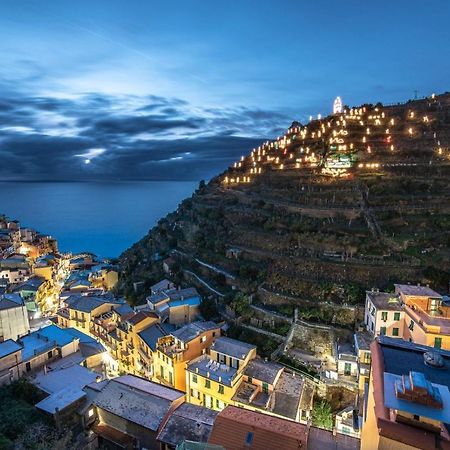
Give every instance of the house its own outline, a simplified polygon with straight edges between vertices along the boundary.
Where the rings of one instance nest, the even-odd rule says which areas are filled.
[[[147,299],[148,307],[159,315],[163,321],[167,320],[170,324],[181,325],[192,322],[199,318],[200,312],[201,297],[195,288],[176,289],[164,290],[160,289],[161,285],[156,287],[156,291],[152,290],[152,294]]]
[[[100,288],[106,291],[110,291],[117,285],[119,277],[119,273],[117,269],[113,266],[106,264],[107,265],[102,264],[93,266],[89,275],[89,280],[94,288]]]
[[[0,343],[0,386],[4,384],[8,384],[18,379],[20,375],[19,369],[19,365],[22,360],[22,346],[13,340],[11,338]]]
[[[371,357],[370,349],[370,345],[373,339],[371,334],[367,332],[363,331],[359,331],[354,334],[354,340],[355,350],[357,358],[358,372],[358,384],[360,392],[364,392],[365,389],[369,382],[370,369]]]
[[[37,276],[34,276],[14,287],[13,292],[17,293],[23,298],[28,311],[29,311],[32,316],[39,315],[42,309],[48,309],[50,305],[48,301],[51,291],[51,283],[42,278]]]
[[[162,337],[158,339],[157,349],[154,353],[154,367],[155,377],[158,381],[180,390],[186,393],[186,375],[185,370],[188,363],[206,352],[216,337],[220,336],[221,331],[219,326],[213,322],[208,321],[206,322],[193,322],[178,329],[167,336]]]
[[[398,339],[381,336],[371,344],[372,363],[369,388],[364,407],[364,418],[361,437],[361,449],[366,450],[395,448],[408,449],[450,449],[450,438],[448,427],[450,420],[450,352]]]
[[[175,330],[175,327],[169,324],[161,323],[155,323],[155,324],[147,327],[138,333],[137,355],[135,368],[138,375],[142,376],[143,378],[152,379],[155,375],[153,360],[153,355],[157,348],[158,339],[167,336]]]
[[[360,417],[359,419],[358,411],[351,405],[336,413],[335,420],[335,428],[336,432],[360,439],[361,430]]]
[[[445,304],[442,296],[427,286],[395,284],[395,291],[400,298],[404,306],[405,315],[404,339],[420,344],[450,350],[450,305]]]
[[[186,369],[186,386],[187,398],[189,402],[220,411],[230,404],[240,384],[242,377],[242,373],[248,362],[256,357],[256,346],[227,337],[221,336],[215,339],[213,343],[209,346],[209,354],[205,353],[189,362]]]
[[[170,291],[176,289],[176,285],[168,279],[164,279],[151,286],[151,294],[156,294],[162,291]]]
[[[22,297],[16,293],[9,294],[2,294],[0,297],[0,342],[10,339],[16,340],[18,337],[28,333],[30,328],[27,309]]]
[[[172,411],[168,418],[163,424],[157,436],[157,440],[161,446],[161,450],[172,450],[176,449],[178,445],[184,441],[188,441],[206,444],[210,436],[218,412],[212,410],[204,407],[187,403],[183,403]]]
[[[215,421],[209,438],[208,443],[220,445],[224,447],[228,450],[241,450],[247,448],[257,450],[277,449],[290,450],[307,449],[308,429],[306,425],[290,421],[253,411],[232,406],[228,406],[218,414]]]
[[[125,375],[107,381],[97,386],[88,386],[84,389],[91,392],[92,404],[93,408],[88,410],[87,415],[91,410],[96,419],[93,430],[98,436],[98,444],[118,448],[132,449],[136,448],[159,449],[160,445],[157,441],[158,434],[171,412],[184,402],[184,393],[150,381],[131,375]]]
[[[337,369],[338,377],[343,376],[348,377],[352,377],[357,378],[358,374],[358,361],[356,353],[352,343],[339,343],[336,345],[337,349],[336,351],[337,355]]]
[[[373,291],[366,291],[365,318],[366,329],[374,336],[384,335],[402,338],[403,336],[404,317],[405,313],[403,308],[401,300],[397,294],[388,293]]]

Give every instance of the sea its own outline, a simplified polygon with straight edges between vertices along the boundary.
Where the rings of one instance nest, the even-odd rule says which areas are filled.
[[[141,238],[164,216],[175,209],[184,198],[190,197],[198,186],[198,182],[190,181],[139,181],[137,182],[0,182],[0,213],[20,221],[21,226],[33,228],[44,234],[49,234],[58,240],[60,251],[76,253],[88,251],[105,258],[117,257],[125,250]]]

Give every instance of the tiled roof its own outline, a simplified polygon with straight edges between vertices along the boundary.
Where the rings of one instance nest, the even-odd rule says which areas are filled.
[[[186,343],[190,341],[204,332],[215,329],[220,327],[216,323],[209,321],[202,322],[198,321],[199,322],[193,322],[184,326],[180,328],[171,334],[181,341]]]
[[[207,408],[187,403],[183,403],[171,414],[169,418],[163,426],[156,439],[163,443],[174,446],[185,440],[206,443],[209,437],[215,420],[219,412]]]
[[[149,346],[152,351],[156,351],[156,345],[159,338],[167,335],[174,331],[175,327],[169,324],[162,324],[158,323],[144,329],[144,330],[138,333],[139,337]]]
[[[266,383],[273,385],[279,372],[284,368],[280,365],[272,362],[268,362],[261,359],[254,359],[249,362],[244,370],[244,375],[248,376]]]
[[[250,448],[254,450],[280,449],[287,450],[297,450],[300,448],[306,448],[307,440],[307,426],[299,423],[244,409],[231,406],[227,406],[216,418],[208,443],[223,445],[228,450],[240,450],[246,448]]]

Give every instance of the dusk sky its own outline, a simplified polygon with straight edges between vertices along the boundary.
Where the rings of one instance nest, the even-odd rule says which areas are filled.
[[[32,180],[37,179],[193,179],[208,178],[222,171],[237,157],[267,138],[274,138],[294,120],[307,121],[309,115],[328,114],[337,94],[349,105],[379,101],[390,103],[413,98],[415,89],[422,96],[450,90],[450,0],[392,0],[376,1],[332,0],[212,1],[198,0],[172,1],[102,0],[1,0],[0,8],[0,179]]]

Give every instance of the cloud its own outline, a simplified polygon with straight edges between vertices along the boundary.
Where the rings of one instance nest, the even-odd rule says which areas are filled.
[[[46,180],[51,179],[65,180],[164,179],[196,180],[211,177],[225,170],[235,159],[263,141],[279,133],[292,122],[292,118],[282,112],[241,107],[231,108],[198,108],[181,99],[157,96],[116,96],[93,93],[69,97],[31,96],[9,89],[0,102],[0,179]]]

